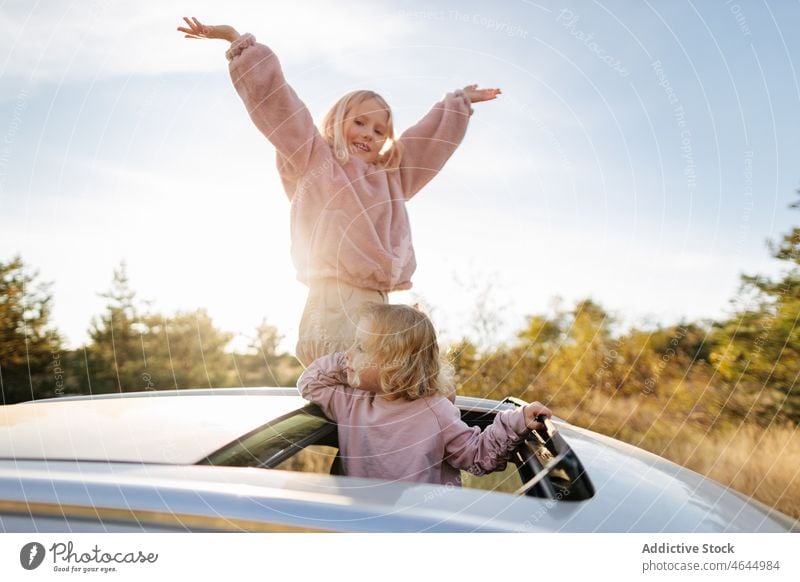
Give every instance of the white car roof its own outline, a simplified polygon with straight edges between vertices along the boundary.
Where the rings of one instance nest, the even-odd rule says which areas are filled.
[[[227,395],[218,390],[204,395],[197,391],[188,391],[184,396],[177,390],[165,398],[163,392],[141,397],[74,399],[67,398],[0,406],[0,458],[29,459],[107,461],[147,463],[194,464],[225,445],[272,420],[308,404],[298,395],[290,396],[288,391],[257,391]]]

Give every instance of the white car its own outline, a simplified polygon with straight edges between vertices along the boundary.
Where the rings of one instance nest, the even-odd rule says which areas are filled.
[[[651,453],[556,419],[547,422],[547,432],[535,433],[515,451],[505,470],[481,477],[463,473],[464,488],[346,477],[338,474],[336,426],[294,389],[249,388],[159,391],[59,398],[0,406],[0,532],[313,531],[372,532],[484,531],[519,532],[800,532],[798,521]],[[524,404],[515,398],[498,401],[461,397],[455,401],[468,425],[489,425],[498,411]]]

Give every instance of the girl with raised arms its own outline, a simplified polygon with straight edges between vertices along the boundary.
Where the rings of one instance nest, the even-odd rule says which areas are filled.
[[[461,142],[473,111],[470,104],[496,99],[500,89],[479,89],[474,84],[447,94],[421,120],[396,139],[391,108],[381,96],[370,90],[351,91],[337,101],[316,128],[308,109],[285,79],[276,54],[249,33],[241,35],[229,25],[206,25],[195,19],[184,18],[188,27],[177,27],[189,39],[223,39],[231,43],[226,52],[231,79],[254,124],[276,148],[278,170],[291,206],[291,254],[299,280],[310,288],[301,320],[296,355],[304,367],[323,354],[346,350],[352,344],[355,332],[354,312],[366,301],[387,303],[387,293],[410,288],[416,263],[405,204],[439,172]]]

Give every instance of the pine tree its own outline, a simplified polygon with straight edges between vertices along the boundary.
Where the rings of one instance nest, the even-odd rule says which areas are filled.
[[[29,273],[18,255],[8,263],[0,263],[0,394],[4,405],[53,395],[60,388],[62,380],[56,372],[60,370],[57,365],[61,347],[61,339],[50,323],[52,297],[49,291],[50,284],[38,282],[38,272]]]
[[[141,376],[144,366],[144,360],[141,335],[144,331],[135,292],[130,288],[126,264],[123,260],[114,272],[111,289],[99,295],[108,301],[105,312],[101,316],[93,318],[89,332],[90,340],[87,350],[92,393],[99,393],[135,391],[142,388]]]

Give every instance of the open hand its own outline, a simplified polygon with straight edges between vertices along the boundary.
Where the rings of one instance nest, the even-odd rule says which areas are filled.
[[[187,17],[183,17],[184,21],[188,24],[189,28],[178,27],[177,30],[185,33],[186,38],[200,39],[204,38],[211,39],[223,39],[232,42],[239,36],[238,32],[232,27],[228,25],[205,25],[193,16],[191,20]]]
[[[481,102],[495,99],[501,92],[500,88],[488,89],[478,89],[477,83],[472,85],[469,85],[463,88],[464,93],[469,97],[471,103]]]

